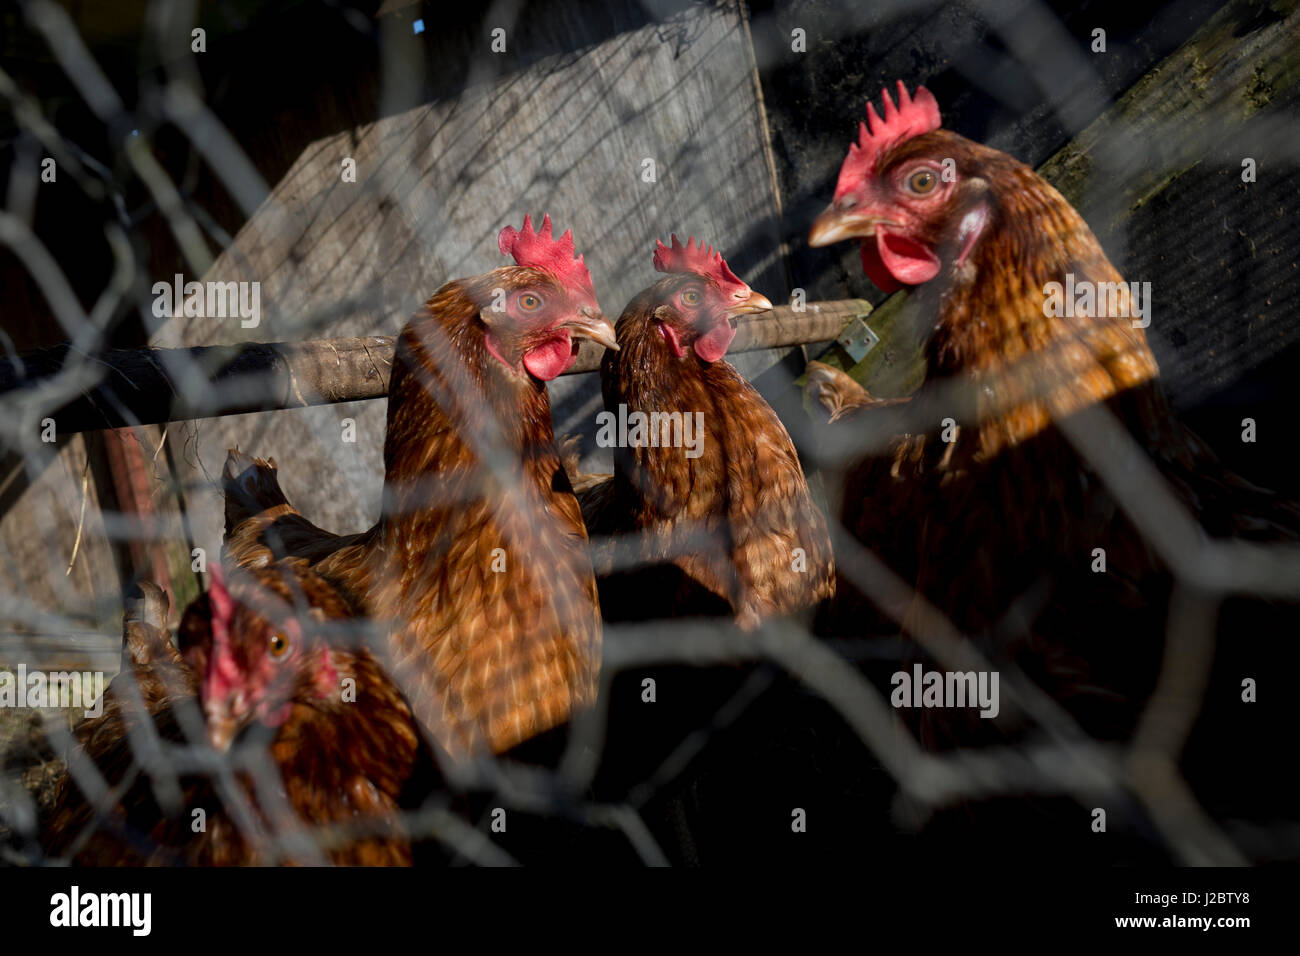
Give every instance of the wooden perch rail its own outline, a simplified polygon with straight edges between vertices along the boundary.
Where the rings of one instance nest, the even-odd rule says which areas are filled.
[[[92,368],[103,370],[96,385],[55,409],[41,410],[38,418],[53,417],[59,434],[379,398],[387,395],[395,338],[390,336],[317,340],[298,343],[260,343],[168,349],[113,350],[88,360]],[[865,299],[810,303],[800,313],[787,306],[740,321],[731,351],[748,351],[825,341],[835,338],[849,320],[872,311]],[[58,374],[68,360],[68,349],[62,346],[0,360],[0,407]],[[597,370],[604,348],[585,340],[570,374]]]

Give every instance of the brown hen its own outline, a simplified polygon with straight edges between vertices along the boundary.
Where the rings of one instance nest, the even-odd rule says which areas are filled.
[[[364,646],[351,603],[330,584],[297,561],[233,575],[227,588],[219,579],[184,612],[179,629],[182,661],[157,615],[128,616],[124,632],[139,698],[118,679],[111,685],[103,715],[76,728],[77,746],[112,790],[100,799],[88,800],[70,776],[65,779],[45,831],[46,853],[83,865],[255,865],[278,862],[326,862],[361,865],[410,865],[413,851],[394,815],[437,784],[436,760],[421,740],[407,703]],[[190,770],[168,779],[165,763],[176,760],[189,740],[186,729],[202,734],[216,751],[227,752],[238,737],[235,765],[241,793],[228,805],[212,778]],[[337,826],[321,854],[277,851],[266,840],[300,828]],[[257,760],[275,776],[256,785],[249,770]],[[195,810],[203,810],[204,828],[194,830]],[[153,752],[158,764],[142,759]]]
[[[909,401],[876,403],[845,376],[824,367],[810,375],[811,390],[836,421],[826,434],[844,456],[870,436],[896,434],[847,467],[840,498],[844,524],[852,536],[969,635],[984,639],[991,653],[1016,660],[1058,698],[1077,704],[1075,712],[1094,735],[1121,736],[1154,682],[1170,587],[1168,570],[1125,512],[1142,504],[1118,501],[1060,427],[1079,411],[1104,406],[1155,462],[1164,481],[1210,535],[1293,541],[1300,526],[1295,508],[1225,472],[1206,446],[1175,419],[1158,379],[1158,369],[1143,330],[1150,303],[1135,299],[1081,217],[1055,189],[1014,158],[942,129],[936,100],[922,87],[912,98],[900,82],[897,106],[885,92],[883,119],[872,109],[841,169],[834,200],[812,227],[810,245],[858,238],[865,273],[886,292],[909,285],[925,341],[925,382]],[[840,554],[841,578],[831,625],[839,633],[870,633],[919,626],[918,604],[889,608],[885,620],[862,594],[863,574],[844,574],[851,560]],[[1072,288],[1097,292],[1063,304],[1059,295]]]
[[[830,544],[824,518],[813,501],[793,443],[779,418],[758,391],[724,359],[739,317],[771,309],[771,303],[735,276],[720,255],[691,239],[684,247],[673,235],[671,248],[657,243],[655,268],[668,275],[632,299],[616,324],[620,351],[606,353],[600,369],[606,414],[620,422],[645,415],[648,426],[639,441],[630,429],[628,447],[615,447],[613,478],[580,492],[589,533],[606,537],[595,558],[608,619],[638,619],[690,614],[724,614],[750,629],[766,618],[812,607],[832,592],[834,584]],[[694,425],[693,448],[683,447],[686,427]],[[644,569],[626,573],[616,567],[628,564]],[[668,421],[656,435],[654,423]]]
[[[387,657],[421,720],[448,751],[458,756],[480,750],[503,751],[567,721],[575,709],[594,701],[599,663],[599,607],[582,517],[554,444],[546,384],[575,361],[580,337],[616,348],[613,328],[600,312],[587,270],[568,233],[554,240],[549,216],[536,232],[527,216],[522,230],[506,227],[498,240],[503,254],[513,255],[518,265],[444,284],[399,336],[389,392],[382,516],[373,530],[342,538],[316,528],[289,506],[275,479],[274,464],[232,456],[226,467],[228,555],[239,564],[256,564],[291,554],[306,557],[321,574],[337,582],[388,628]]]

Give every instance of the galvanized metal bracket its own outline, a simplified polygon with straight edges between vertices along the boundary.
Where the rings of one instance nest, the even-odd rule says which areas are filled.
[[[867,324],[864,316],[857,316],[844,327],[836,341],[853,359],[855,363],[859,362],[879,343],[880,338]]]

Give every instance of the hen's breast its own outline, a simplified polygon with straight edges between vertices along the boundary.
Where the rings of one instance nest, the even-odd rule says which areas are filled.
[[[546,456],[529,467],[536,470],[535,480],[524,482],[521,495],[497,495],[409,516],[386,529],[383,546],[385,570],[374,601],[396,625],[390,638],[396,671],[411,696],[415,711],[454,755],[486,746],[497,753],[569,719],[574,709],[594,700],[599,661],[599,610],[579,505],[567,486],[556,488],[559,457]]]

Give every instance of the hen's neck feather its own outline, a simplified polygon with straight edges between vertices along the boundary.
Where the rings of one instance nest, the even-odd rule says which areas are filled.
[[[392,376],[385,456],[385,501],[370,562],[374,580],[369,612],[394,624],[387,645],[395,675],[418,717],[448,751],[458,755],[485,746],[499,752],[568,718],[574,703],[593,699],[598,655],[598,608],[580,510],[562,470],[553,435],[546,386],[529,376],[511,374],[486,350],[476,305],[455,282],[440,291],[400,335]]]
[[[478,459],[483,448],[498,447],[507,450],[528,452],[529,438],[551,437],[549,401],[544,386],[530,377],[514,376],[489,364],[497,362],[486,349],[483,330],[477,321],[478,308],[457,282],[443,287],[400,334],[392,375],[385,452],[386,482],[401,482],[422,475],[457,470]]]
[[[617,414],[619,405],[644,414],[681,412],[683,420],[699,412],[698,457],[687,458],[682,448],[645,446],[615,449],[615,475],[600,523],[608,531],[636,531],[633,546],[657,565],[666,559],[684,572],[685,579],[726,600],[739,619],[747,622],[813,605],[832,590],[830,547],[823,518],[812,501],[796,451],[780,419],[755,388],[726,361],[702,362],[693,351],[676,357],[656,326],[653,300],[641,299],[638,308],[626,309],[618,325],[619,352],[606,354],[601,371],[606,412]],[[787,574],[788,555],[796,543],[808,551],[808,574]],[[665,594],[664,600],[687,599]]]
[[[691,349],[681,358],[673,354],[653,318],[654,298],[642,296],[626,310],[615,327],[620,347],[617,353],[607,352],[602,365],[602,388],[606,409],[617,416],[620,403],[630,411],[691,414],[703,412],[702,455],[698,458],[686,459],[683,449],[646,447],[615,448],[615,508],[627,512],[620,524],[644,526],[663,520],[674,520],[717,509],[713,496],[694,493],[706,470],[716,471],[720,463],[713,460],[734,444],[735,434],[718,434],[718,425],[729,422],[731,432],[739,425],[735,414],[719,406],[736,405],[735,392],[749,387],[727,362],[703,363]]]
[[[554,445],[548,395],[544,385],[528,376],[515,376],[495,367],[476,319],[478,306],[453,282],[442,289],[401,333],[393,368],[385,452],[385,500],[381,520],[381,538],[397,527],[430,526],[474,506],[514,498],[508,483],[516,480],[548,497],[560,461]],[[455,540],[442,556],[444,562],[456,559],[457,545],[473,549],[473,539]]]
[[[410,712],[399,690],[369,654],[334,651],[331,658],[340,678],[352,678],[358,686],[358,700],[367,701],[364,707],[330,701],[325,706],[295,702],[289,716],[276,735],[272,750],[288,784],[311,795],[340,791],[325,784],[362,775],[374,783],[385,796],[395,801],[410,773],[420,741]]]
[[[635,300],[616,325],[620,348],[617,353],[607,352],[601,369],[605,410],[617,414],[619,405],[646,413],[702,413],[699,457],[687,459],[682,449],[657,447],[615,448],[615,508],[625,508],[624,521],[642,527],[683,518],[698,519],[746,511],[754,503],[739,501],[732,493],[734,484],[759,467],[781,467],[802,479],[802,472],[781,420],[748,381],[727,361],[703,362],[691,351],[681,358],[674,355],[656,326],[652,301]],[[768,442],[767,455],[756,454],[755,442]],[[772,475],[751,475],[753,481],[771,480]]]
[[[1055,189],[1023,164],[997,151],[976,146],[981,151],[993,214],[986,231],[964,267],[949,266],[948,280],[920,290],[925,314],[938,314],[926,348],[928,383],[964,374],[980,385],[981,418],[1001,412],[1005,437],[1014,442],[1035,433],[1052,418],[1155,381],[1159,370],[1142,329],[1134,327],[1131,315],[1099,315],[1095,305],[1088,314],[1049,317],[1045,312],[1047,283],[1064,283],[1071,273],[1075,283],[1119,283],[1125,311],[1131,312],[1126,285],[1084,220]]]

